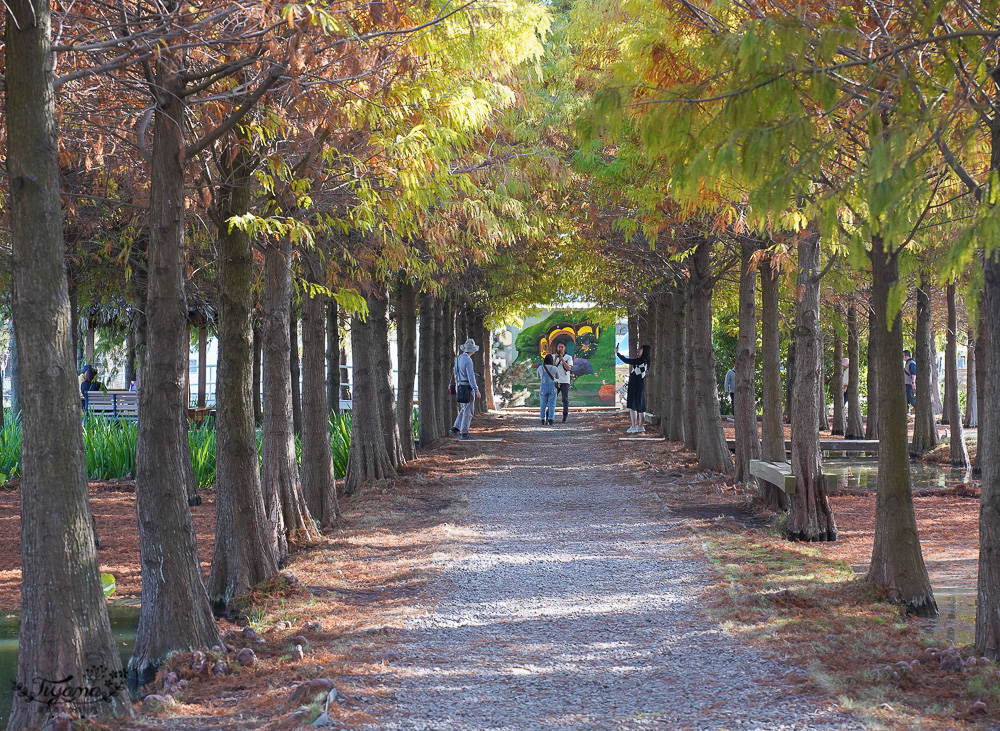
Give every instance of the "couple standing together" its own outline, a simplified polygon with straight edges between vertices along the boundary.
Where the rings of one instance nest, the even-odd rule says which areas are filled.
[[[568,416],[570,379],[573,363],[573,358],[566,354],[566,347],[564,342],[560,342],[556,345],[555,352],[546,355],[542,364],[538,367],[537,371],[540,382],[540,413],[541,423],[550,425],[554,424],[556,394],[561,392],[563,411],[562,422],[566,423]]]

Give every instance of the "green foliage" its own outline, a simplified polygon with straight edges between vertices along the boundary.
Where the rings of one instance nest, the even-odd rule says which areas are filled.
[[[345,411],[338,415],[331,415],[330,423],[331,446],[332,450],[335,478],[342,479],[346,473],[346,469],[351,436],[352,420],[352,411]]]
[[[202,424],[189,429],[188,436],[192,460],[192,465],[196,483],[200,489],[214,486],[215,482],[216,460],[216,430],[213,422],[207,421]]]

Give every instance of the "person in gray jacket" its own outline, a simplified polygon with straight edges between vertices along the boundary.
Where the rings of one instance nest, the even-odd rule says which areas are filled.
[[[462,439],[470,439],[469,430],[474,409],[475,399],[480,398],[473,364],[470,354],[479,351],[479,346],[470,338],[460,346],[460,353],[456,358],[453,370],[456,382],[456,398],[460,399],[466,393],[470,394],[467,402],[459,401],[459,413],[450,431],[451,436],[460,435]]]

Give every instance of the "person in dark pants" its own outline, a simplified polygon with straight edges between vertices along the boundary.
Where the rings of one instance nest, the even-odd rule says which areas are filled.
[[[564,342],[559,342],[556,346],[556,351],[553,355],[553,359],[557,374],[556,381],[558,390],[561,394],[563,410],[562,422],[564,423],[568,420],[569,400],[569,392],[571,380],[571,374],[573,363],[573,358],[566,354],[566,346]]]
[[[909,412],[909,407],[916,407],[915,390],[916,363],[908,349],[904,349],[903,353],[904,365],[904,379],[906,390],[906,394],[907,412]]]
[[[643,344],[640,349],[639,355],[635,358],[629,358],[622,355],[616,345],[616,356],[622,361],[631,366],[629,376],[627,391],[627,400],[626,405],[630,412],[631,426],[627,429],[628,433],[644,433],[644,417],[646,409],[646,403],[644,389],[644,381],[650,362],[651,347],[647,344]]]

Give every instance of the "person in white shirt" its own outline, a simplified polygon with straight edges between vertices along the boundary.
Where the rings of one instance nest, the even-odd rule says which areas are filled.
[[[566,346],[564,342],[559,342],[555,348],[555,353],[552,354],[555,367],[557,372],[556,381],[558,390],[561,394],[563,410],[562,422],[564,423],[568,420],[570,379],[573,363],[573,358],[566,354]]]

